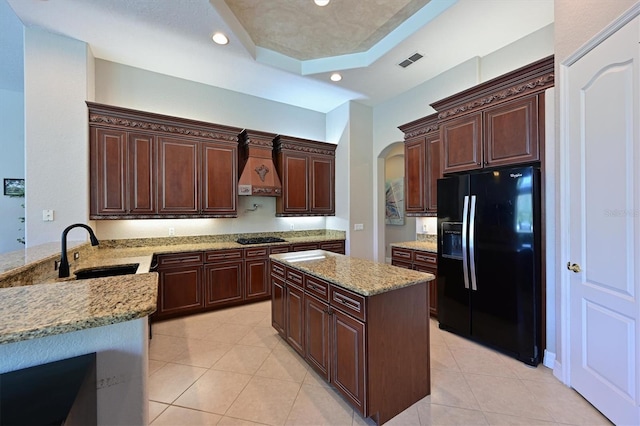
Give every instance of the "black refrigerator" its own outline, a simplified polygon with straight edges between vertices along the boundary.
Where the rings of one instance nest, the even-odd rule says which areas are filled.
[[[541,267],[540,170],[535,167],[519,167],[443,178],[438,180],[438,319],[440,328],[489,346],[534,366],[541,362]]]

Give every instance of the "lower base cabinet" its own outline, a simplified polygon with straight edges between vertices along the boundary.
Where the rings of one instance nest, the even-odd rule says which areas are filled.
[[[272,325],[286,342],[302,356],[313,369],[328,382],[364,417],[370,417],[379,424],[385,423],[417,401],[430,394],[429,316],[427,306],[423,301],[428,300],[427,282],[366,297],[272,260],[271,269]],[[302,277],[302,286],[296,276]]]
[[[392,247],[392,265],[403,268],[417,270],[415,271],[430,273],[437,276],[437,254],[435,253],[396,247]],[[429,287],[429,300],[430,316],[437,318],[438,313],[437,306],[437,277],[436,280],[432,281]]]

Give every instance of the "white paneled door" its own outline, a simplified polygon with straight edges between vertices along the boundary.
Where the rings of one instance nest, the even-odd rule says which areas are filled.
[[[568,67],[566,77],[566,130],[568,181],[567,189],[570,201],[568,208],[569,258],[565,260],[570,304],[570,384],[615,424],[640,424],[639,374],[640,266],[640,107],[640,31],[639,18],[635,18]]]

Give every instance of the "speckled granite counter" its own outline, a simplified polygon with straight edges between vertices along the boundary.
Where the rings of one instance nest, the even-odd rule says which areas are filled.
[[[322,250],[315,250],[297,253],[272,254],[270,258],[312,275],[365,296],[371,296],[435,279],[435,275],[406,269],[362,259],[354,258]]]
[[[402,242],[394,243],[389,244],[393,247],[396,247],[409,249],[422,251],[434,253],[437,253],[437,242],[433,241],[410,241],[406,242]]]
[[[138,275],[130,275],[53,283],[8,288],[0,290],[0,311],[2,318],[0,325],[0,344],[32,339],[127,321],[147,316],[156,310],[157,284],[157,273],[146,273]]]

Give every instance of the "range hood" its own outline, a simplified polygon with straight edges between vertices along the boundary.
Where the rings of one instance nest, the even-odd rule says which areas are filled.
[[[282,193],[282,186],[273,161],[273,140],[276,135],[264,132],[249,130],[245,129],[239,136],[239,170],[241,171],[238,183],[238,195],[269,196],[280,196]]]

